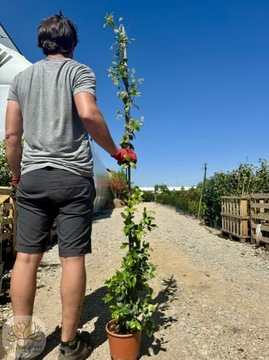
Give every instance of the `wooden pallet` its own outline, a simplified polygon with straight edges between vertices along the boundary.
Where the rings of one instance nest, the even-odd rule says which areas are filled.
[[[15,253],[16,235],[16,213],[17,215],[16,205],[14,199],[10,196],[11,188],[5,187],[0,187],[0,294],[2,287],[2,279],[4,268],[4,264],[7,257],[12,259]]]
[[[269,248],[269,194],[252,194],[250,199],[251,219],[251,242],[258,244],[263,243],[268,250]]]
[[[228,238],[239,240],[240,242],[244,242],[250,240],[249,225],[250,217],[248,211],[248,204],[250,197],[248,196],[222,196],[221,199],[222,210],[221,214],[222,218],[222,229],[221,229],[223,236],[230,237]]]

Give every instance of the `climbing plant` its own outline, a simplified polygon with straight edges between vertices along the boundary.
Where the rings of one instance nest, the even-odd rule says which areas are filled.
[[[115,325],[113,331],[119,333],[133,333],[145,329],[148,335],[151,335],[153,331],[153,325],[152,314],[155,310],[155,306],[151,304],[152,296],[152,291],[149,285],[148,280],[154,277],[156,266],[150,262],[150,243],[144,240],[144,236],[156,227],[152,213],[148,211],[144,207],[140,221],[135,215],[138,211],[136,206],[142,202],[143,196],[143,192],[138,188],[131,189],[131,168],[136,168],[136,164],[127,160],[123,167],[127,172],[128,191],[129,193],[127,205],[121,215],[123,219],[123,232],[124,236],[121,248],[127,250],[123,257],[120,269],[116,271],[112,277],[105,282],[108,290],[105,299],[105,303],[111,303],[110,308],[111,316],[115,321]],[[143,118],[138,119],[132,116],[132,109],[139,109],[135,103],[135,99],[140,96],[139,85],[143,80],[135,78],[135,69],[129,67],[127,53],[127,48],[133,42],[128,37],[121,17],[116,25],[113,14],[104,16],[106,21],[105,26],[109,25],[114,32],[114,43],[112,47],[115,51],[112,64],[108,71],[110,77],[117,88],[117,97],[122,100],[123,110],[117,110],[118,118],[124,118],[124,129],[123,136],[120,142],[121,147],[134,149],[133,141],[137,132],[141,129]]]

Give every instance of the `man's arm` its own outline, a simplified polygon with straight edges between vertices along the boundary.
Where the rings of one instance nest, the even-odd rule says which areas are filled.
[[[115,144],[112,138],[110,133],[106,122],[101,112],[97,106],[95,97],[91,94],[86,92],[78,92],[74,97],[76,107],[80,118],[85,128],[95,142],[111,155],[115,155],[119,150]]]
[[[23,122],[20,106],[17,101],[9,100],[8,103],[6,113],[5,137],[6,151],[8,163],[12,173],[12,178],[19,178],[21,171],[22,146]]]

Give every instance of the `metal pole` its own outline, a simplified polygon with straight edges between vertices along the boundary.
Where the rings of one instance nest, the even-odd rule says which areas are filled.
[[[205,186],[206,180],[207,165],[205,162],[204,167],[204,173],[203,182],[202,189],[200,197],[198,212],[198,218],[200,221],[200,216],[201,210],[202,200]]]

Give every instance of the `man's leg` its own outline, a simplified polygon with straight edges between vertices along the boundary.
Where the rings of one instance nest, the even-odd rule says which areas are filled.
[[[13,312],[14,316],[18,316],[22,315],[31,316],[33,313],[34,302],[36,289],[36,280],[37,270],[41,261],[43,254],[29,254],[18,252],[14,266],[12,271],[11,282],[11,287],[10,287]]]
[[[75,339],[80,318],[81,312],[82,307],[85,295],[86,283],[85,258],[84,256],[77,256],[75,257],[61,257],[62,269],[61,288],[62,310],[62,331],[61,340],[64,342],[69,342]]]

